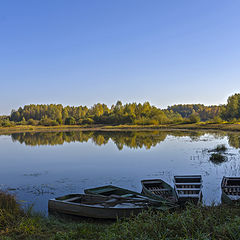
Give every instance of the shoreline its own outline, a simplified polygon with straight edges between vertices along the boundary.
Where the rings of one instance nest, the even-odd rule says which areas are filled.
[[[0,238],[4,240],[13,239],[53,239],[58,240],[67,239],[76,240],[81,239],[85,240],[89,239],[100,240],[125,239],[189,239],[220,239],[224,240],[240,238],[239,225],[239,212],[240,208],[238,204],[226,205],[223,204],[216,206],[187,205],[185,209],[178,209],[175,211],[156,211],[146,210],[136,216],[126,219],[119,219],[116,221],[108,221],[85,218],[75,218],[59,216],[45,216],[37,212],[33,212],[31,208],[23,210],[14,196],[5,192],[0,192],[0,209],[1,214],[0,223],[1,225]]]
[[[201,124],[179,124],[157,125],[142,126],[138,125],[119,125],[115,126],[109,125],[72,125],[50,126],[38,126],[26,125],[22,126],[22,125],[11,127],[0,127],[0,135],[10,134],[14,133],[35,132],[55,132],[78,131],[163,131],[173,131],[177,130],[184,131],[206,131],[204,130],[213,131],[223,131],[240,132],[240,124],[231,124],[227,123],[221,124],[205,124],[199,123]]]

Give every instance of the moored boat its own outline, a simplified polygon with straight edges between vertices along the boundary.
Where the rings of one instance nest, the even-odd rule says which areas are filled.
[[[172,187],[164,181],[160,179],[150,179],[148,180],[143,180],[141,181],[142,187],[142,194],[157,200],[168,201],[174,203],[178,202],[177,201],[177,197],[176,193]]]
[[[50,212],[54,212],[73,215],[81,217],[85,217],[105,219],[114,219],[133,216],[139,214],[144,210],[150,208],[161,210],[166,210],[170,209],[169,206],[163,205],[156,201],[152,200],[152,201],[147,198],[135,197],[123,197],[115,195],[110,196],[106,196],[86,194],[71,194],[60,197],[53,199],[48,200],[48,208]]]
[[[240,201],[240,177],[226,177],[224,176],[221,183],[222,195],[222,202],[230,204],[235,202]]]
[[[174,188],[176,192],[178,199],[179,203],[185,203],[186,201],[190,201],[194,203],[199,203],[202,199],[202,179],[201,175],[184,175],[180,176],[174,176]]]
[[[84,193],[89,194],[101,195],[105,196],[116,195],[124,197],[139,196],[141,196],[141,194],[137,192],[126,189],[111,185],[107,185],[105,186],[98,187],[94,188],[86,189],[85,188]]]

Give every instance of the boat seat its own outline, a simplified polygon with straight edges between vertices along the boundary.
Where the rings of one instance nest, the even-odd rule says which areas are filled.
[[[198,191],[201,189],[199,188],[178,188],[175,190],[180,191]]]
[[[121,197],[132,197],[136,195],[134,194],[123,194],[125,195],[121,195]]]
[[[179,194],[178,197],[181,198],[199,198],[199,194]]]
[[[169,189],[158,189],[155,191],[166,192],[171,192],[171,190]]]
[[[65,201],[71,202],[81,199],[81,197],[77,196],[79,197],[75,197],[64,200]]]
[[[109,188],[111,189],[99,189],[96,191],[98,194],[111,192],[117,189]]]
[[[175,185],[202,185],[202,182],[196,182],[194,183],[190,182],[192,183],[187,182],[183,183],[185,182],[179,183],[181,182],[175,182]]]

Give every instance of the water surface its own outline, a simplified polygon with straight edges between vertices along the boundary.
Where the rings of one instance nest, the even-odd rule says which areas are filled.
[[[180,174],[201,174],[203,178],[203,200],[204,204],[220,203],[221,199],[220,183],[223,176],[240,176],[240,161],[239,157],[240,135],[236,133],[214,133],[190,131],[158,131],[136,132],[87,132],[76,131],[72,132],[28,133],[18,133],[0,136],[0,150],[1,154],[0,161],[0,189],[7,189],[16,195],[23,205],[34,204],[34,209],[47,213],[47,199],[70,193],[82,193],[85,188],[111,184],[141,192],[141,179],[160,178],[173,185],[173,176]],[[228,147],[226,152],[227,162],[217,164],[210,161],[211,150],[219,144],[224,144]]]

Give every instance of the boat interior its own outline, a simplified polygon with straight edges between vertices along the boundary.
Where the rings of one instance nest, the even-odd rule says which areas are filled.
[[[222,188],[223,190],[227,195],[240,196],[240,178],[226,178],[226,176],[223,180],[222,184]]]
[[[175,188],[179,196],[182,197],[186,196],[187,197],[199,197],[200,191],[201,193],[202,181],[201,176],[175,176],[174,181],[175,179]]]
[[[55,199],[58,200],[70,203],[76,203],[90,205],[96,205],[106,207],[115,207],[116,205],[127,204],[131,204],[136,206],[142,206],[149,202],[147,199],[139,197],[134,197],[134,195],[128,198],[127,197],[123,197],[116,195],[112,195],[109,197],[101,196],[86,194],[72,194],[61,197]]]
[[[119,188],[111,186],[104,186],[102,187],[90,189],[87,189],[87,193],[92,194],[98,194],[106,196],[117,195],[124,197],[132,196],[135,194],[131,193],[126,194],[126,190],[124,189]]]
[[[145,183],[144,186],[150,191],[156,195],[160,195],[166,197],[172,195],[172,190],[168,188],[165,188],[163,184],[161,183]]]

